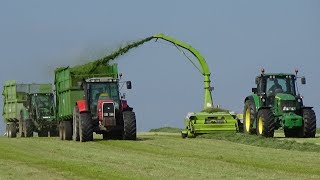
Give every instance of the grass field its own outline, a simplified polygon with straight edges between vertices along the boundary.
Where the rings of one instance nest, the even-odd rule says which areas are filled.
[[[93,142],[82,143],[69,141],[61,141],[56,138],[40,138],[36,137],[27,139],[21,138],[11,139],[0,137],[0,179],[320,179],[320,138],[308,139],[291,139],[278,138],[272,139],[259,138],[240,134],[220,134],[190,139],[181,139],[180,135],[172,131],[165,133],[158,129],[158,132],[138,133],[138,141],[126,141],[110,140],[104,141],[97,139]]]

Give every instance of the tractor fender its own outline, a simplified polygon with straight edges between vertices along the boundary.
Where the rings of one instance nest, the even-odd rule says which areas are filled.
[[[266,106],[263,106],[259,107],[259,108],[257,112],[262,109],[271,109],[273,107]]]
[[[89,111],[88,104],[87,106],[87,101],[85,100],[81,100],[77,101],[76,105],[79,109],[80,114],[81,112],[85,112]]]
[[[245,98],[244,103],[248,100],[252,100],[250,101],[254,102],[256,110],[257,113],[257,111],[260,107],[260,100],[259,96],[258,96],[255,94],[252,95],[248,96]]]
[[[313,107],[309,106],[302,106],[301,109],[313,109]]]
[[[121,100],[122,105],[122,109],[126,109],[128,107],[127,100]]]

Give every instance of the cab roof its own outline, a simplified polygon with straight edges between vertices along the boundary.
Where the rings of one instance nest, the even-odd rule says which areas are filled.
[[[263,74],[263,76],[295,76],[295,74],[287,73],[267,73]]]

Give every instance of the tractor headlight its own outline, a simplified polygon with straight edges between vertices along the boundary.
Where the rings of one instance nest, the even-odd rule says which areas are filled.
[[[296,109],[296,107],[285,107],[287,106],[283,107],[283,111],[295,111]]]

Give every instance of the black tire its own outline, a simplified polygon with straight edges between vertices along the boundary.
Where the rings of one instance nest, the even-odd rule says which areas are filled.
[[[274,137],[275,123],[274,119],[274,115],[271,109],[263,109],[259,110],[257,118],[257,125],[256,130],[257,128],[257,133],[259,136],[270,137]]]
[[[243,132],[247,134],[256,134],[256,130],[255,127],[253,127],[254,122],[256,121],[256,117],[257,115],[255,105],[253,101],[251,100],[246,100],[245,102],[243,114]]]
[[[8,137],[11,138],[16,138],[17,130],[16,123],[12,122],[11,121],[8,125]]]
[[[33,124],[31,120],[30,119],[26,119],[25,121],[24,119],[23,128],[23,129],[25,137],[33,137]]]
[[[302,137],[309,138],[314,138],[316,133],[316,117],[315,113],[313,109],[303,109],[302,115],[303,117],[303,128]]]
[[[50,127],[49,134],[50,132],[49,136],[51,137],[55,137],[59,136],[59,130],[57,126],[58,125],[51,125]]]
[[[72,140],[72,126],[71,121],[63,121],[63,128],[64,126],[63,131],[63,136],[64,140]]]
[[[48,129],[43,129],[38,132],[38,137],[48,137],[49,135],[49,133]]]
[[[84,113],[80,113],[79,129],[80,141],[80,142],[93,141],[93,128],[91,118],[91,114],[87,112],[82,112]]]
[[[136,120],[135,113],[131,111],[127,111],[123,112],[124,129],[123,130],[123,139],[128,140],[136,140]]]
[[[10,137],[8,136],[9,128],[9,124],[7,122],[6,127],[6,129],[5,136]]]
[[[187,133],[185,133],[181,132],[181,136],[183,139],[187,138]]]
[[[74,107],[73,116],[73,140],[76,141],[80,141],[79,128],[79,122],[80,116],[79,109],[78,107]]]
[[[24,121],[22,112],[20,113],[19,126],[19,130],[18,130],[20,138],[21,137],[25,137],[24,128]]]
[[[59,124],[59,136],[60,140],[64,140],[64,132],[63,134],[64,129],[64,125],[63,121],[60,121]]]

